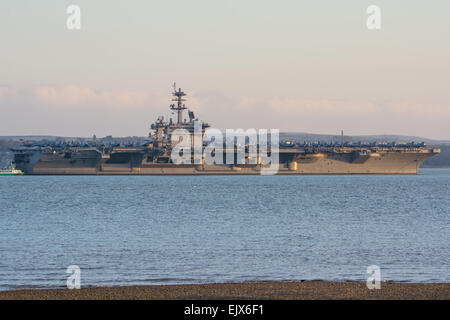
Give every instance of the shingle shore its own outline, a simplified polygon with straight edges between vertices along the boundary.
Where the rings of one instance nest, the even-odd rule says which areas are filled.
[[[0,293],[0,299],[41,299],[62,300],[82,299],[86,300],[97,299],[156,299],[160,300],[173,299],[293,299],[406,299],[450,299],[450,283],[401,283],[383,282],[380,289],[368,290],[366,283],[354,282],[303,281],[305,282],[258,282],[236,283],[207,284],[171,285],[117,286],[113,287],[91,287],[78,290],[60,289],[32,289],[4,291]]]

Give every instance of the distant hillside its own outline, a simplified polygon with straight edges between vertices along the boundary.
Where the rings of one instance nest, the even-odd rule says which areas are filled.
[[[364,143],[377,142],[394,142],[398,143],[405,142],[423,142],[434,145],[450,145],[450,140],[435,140],[422,137],[397,135],[372,135],[352,136],[344,135],[344,142],[357,142],[359,141]],[[341,135],[316,134],[297,132],[280,132],[280,140],[294,140],[298,142],[313,142],[317,141],[326,142],[341,142]],[[29,136],[0,136],[0,140],[14,140],[12,141],[29,140],[33,141],[46,140],[50,141],[55,140],[77,141],[75,140],[91,140],[91,137],[72,137],[50,136],[35,136],[31,135]],[[134,137],[106,137],[100,139],[112,139],[121,141],[129,139],[143,140],[147,137]]]
[[[421,167],[450,167],[450,145],[446,144],[447,145],[436,145],[435,147],[439,148],[441,149],[441,153],[427,160],[423,163]]]
[[[379,142],[393,142],[397,143],[406,142],[424,142],[428,144],[438,145],[450,145],[450,140],[435,140],[422,137],[413,136],[391,135],[374,135],[352,136],[344,135],[344,142],[360,142],[364,143]],[[339,135],[316,134],[306,133],[298,132],[300,133],[292,132],[280,132],[280,139],[293,140],[300,142],[313,142],[317,141],[326,142],[341,142],[341,136]]]
[[[11,140],[15,141],[24,140],[38,141],[43,140],[50,140],[48,141],[57,140],[62,140],[60,139],[69,140],[70,140],[90,139],[91,138],[81,137],[62,137],[58,136],[38,135],[31,135],[27,136],[23,135],[25,136],[0,136],[0,140]]]
[[[13,155],[9,148],[14,147],[18,145],[18,141],[8,140],[0,140],[0,169],[4,168],[9,165],[13,158]]]

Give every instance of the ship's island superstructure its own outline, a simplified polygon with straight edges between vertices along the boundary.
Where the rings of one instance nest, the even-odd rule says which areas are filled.
[[[12,149],[16,168],[28,175],[197,175],[260,174],[266,165],[258,161],[250,161],[251,157],[248,144],[245,148],[245,163],[239,162],[235,153],[233,164],[225,160],[225,150],[230,151],[229,146],[223,145],[224,164],[208,164],[203,160],[189,164],[175,164],[170,155],[180,140],[172,139],[174,130],[182,129],[194,136],[194,128],[200,124],[202,142],[210,125],[197,119],[192,111],[188,111],[189,120],[183,118],[183,111],[187,109],[184,103],[186,94],[174,86],[173,97],[175,103],[170,105],[170,110],[176,114],[176,119],[167,121],[161,116],[152,124],[149,136],[145,143],[130,146],[95,144],[76,145],[71,143],[28,145]],[[428,158],[439,153],[439,149],[426,148],[423,143],[419,144],[414,143],[398,145],[390,144],[366,144],[352,145],[343,143],[323,144],[299,143],[292,141],[284,141],[279,144],[276,174],[417,174],[420,164]],[[236,153],[239,146],[235,145],[232,151]],[[206,147],[208,143],[202,143],[202,148]]]

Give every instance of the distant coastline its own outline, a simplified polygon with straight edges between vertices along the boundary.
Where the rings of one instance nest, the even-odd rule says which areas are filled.
[[[441,149],[441,153],[427,160],[422,164],[422,168],[450,168],[450,140],[436,140],[419,137],[394,135],[368,135],[366,136],[344,136],[344,142],[361,142],[365,143],[376,142],[394,142],[398,143],[405,142],[425,142],[427,145]],[[92,140],[92,138],[84,137],[67,137],[44,135],[25,135],[21,136],[0,136],[0,169],[9,165],[13,159],[13,155],[9,148],[21,146],[21,141],[80,141],[80,142]],[[280,132],[280,140],[293,140],[299,142],[312,142],[319,141],[330,142],[335,141],[337,142],[341,140],[341,136],[337,135],[316,134],[288,132]],[[124,144],[133,143],[140,143],[148,138],[137,136],[121,137],[105,136],[107,137],[97,138],[98,141],[104,141],[110,143],[120,143]]]

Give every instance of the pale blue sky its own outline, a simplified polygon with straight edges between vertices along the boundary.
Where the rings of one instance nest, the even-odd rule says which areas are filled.
[[[146,135],[150,124],[161,112],[166,115],[171,83],[175,81],[190,94],[193,109],[200,113],[201,118],[221,128],[278,128],[283,131],[304,131],[318,133],[337,133],[343,128],[347,134],[369,134],[384,133],[418,135],[434,138],[450,139],[450,18],[450,2],[445,0],[424,1],[388,0],[242,1],[187,0],[159,1],[44,0],[38,1],[0,1],[0,135],[31,134],[78,135]],[[372,4],[380,5],[382,12],[382,30],[372,32],[366,28],[366,8]],[[66,9],[71,3],[81,7],[82,29],[70,32],[66,27]]]

